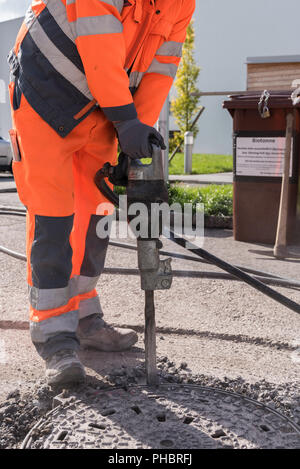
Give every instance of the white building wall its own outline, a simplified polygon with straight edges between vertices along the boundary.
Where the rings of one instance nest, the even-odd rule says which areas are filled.
[[[246,90],[246,58],[253,56],[271,56],[300,54],[300,4],[299,0],[235,0],[196,0],[195,26],[196,30],[196,59],[201,68],[199,87],[202,91]],[[196,144],[196,150],[205,153],[232,153],[232,120],[228,112],[222,109],[223,98],[203,97],[200,103],[207,108],[200,121],[200,134]]]
[[[9,74],[9,70],[7,62],[7,56],[14,44],[17,34],[22,22],[22,18],[8,21],[0,22],[0,135],[4,138],[8,138],[8,132],[11,127],[11,118],[9,100],[8,92]]]

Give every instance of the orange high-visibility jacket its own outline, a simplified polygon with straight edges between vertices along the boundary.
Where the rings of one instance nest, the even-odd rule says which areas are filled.
[[[195,0],[33,0],[17,38],[15,46],[9,57],[11,72],[11,86],[13,90],[13,107],[17,110],[23,93],[32,108],[63,138],[98,105],[110,121],[118,121],[132,119],[138,116],[147,125],[154,125],[172,84],[180,61],[182,47],[186,34],[186,30],[195,8]]]

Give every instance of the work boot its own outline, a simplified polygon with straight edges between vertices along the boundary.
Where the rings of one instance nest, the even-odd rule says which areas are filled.
[[[49,385],[58,385],[70,383],[75,383],[84,382],[86,377],[85,370],[78,357],[76,352],[72,350],[62,350],[57,352],[46,360],[46,375],[47,381]]]
[[[77,335],[82,346],[94,348],[101,351],[110,352],[119,352],[128,349],[136,343],[138,339],[136,332],[130,329],[115,328],[107,324],[97,313],[79,321],[79,326],[77,331]]]

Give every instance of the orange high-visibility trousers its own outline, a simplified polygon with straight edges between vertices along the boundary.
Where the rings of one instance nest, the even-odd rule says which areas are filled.
[[[107,161],[115,165],[117,154],[117,141],[113,126],[104,116],[101,110],[96,110],[75,128],[70,135],[63,139],[36,113],[22,95],[20,108],[13,112],[13,125],[16,131],[22,161],[13,161],[13,169],[20,199],[27,208],[27,263],[30,306],[30,323],[32,340],[41,356],[45,358],[62,349],[77,349],[79,344],[76,335],[78,319],[97,313],[102,314],[100,303],[95,287],[103,268],[109,238],[102,239],[97,236],[96,231],[97,221],[108,212],[103,212],[100,204],[105,203],[107,209],[107,201],[99,192],[94,183],[94,175]]]

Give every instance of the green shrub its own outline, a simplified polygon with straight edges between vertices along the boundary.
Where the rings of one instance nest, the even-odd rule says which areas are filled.
[[[169,200],[169,204],[179,203],[183,208],[185,204],[189,203],[193,205],[193,211],[196,211],[196,204],[204,204],[204,211],[205,215],[226,216],[232,216],[233,212],[233,190],[232,185],[210,185],[203,187],[193,187],[176,184],[172,185],[168,184]],[[121,187],[115,187],[115,192],[120,195],[125,193],[125,188]]]
[[[190,187],[176,184],[169,186],[170,205],[173,203],[179,203],[182,207],[186,203],[193,203],[193,209],[196,210],[196,204],[204,204],[204,209],[205,215],[228,216],[232,216],[233,210],[232,204],[233,194],[233,190],[231,185],[211,185],[204,187]]]

